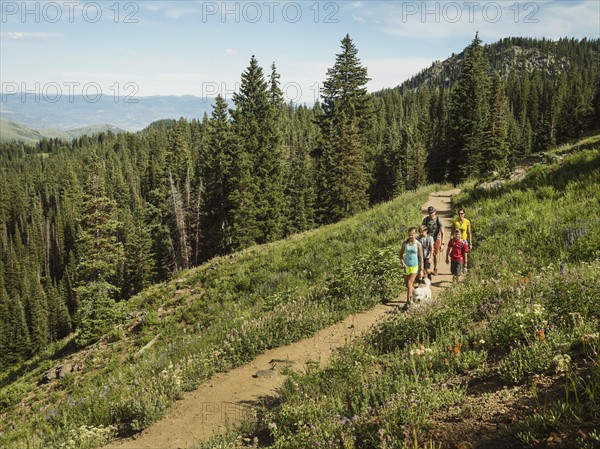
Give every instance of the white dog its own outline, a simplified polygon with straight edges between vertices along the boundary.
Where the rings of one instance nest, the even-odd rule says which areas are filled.
[[[427,278],[426,278],[420,282],[418,287],[414,289],[413,298],[415,302],[430,301],[432,300],[431,281]]]

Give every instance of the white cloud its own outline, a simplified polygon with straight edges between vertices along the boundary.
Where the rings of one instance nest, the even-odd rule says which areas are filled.
[[[224,50],[225,54],[230,55],[236,55],[238,53],[237,51],[233,49],[228,48]]]
[[[366,22],[364,18],[363,17],[352,14],[352,18],[357,22],[361,23],[365,23]]]
[[[448,2],[434,1],[420,2],[413,1],[409,2],[388,3],[374,2],[367,13],[373,16],[373,23],[379,23],[380,31],[393,36],[420,39],[426,41],[455,38],[473,37],[477,30],[484,41],[494,40],[507,36],[544,37],[553,39],[568,35],[577,38],[598,36],[598,18],[600,14],[600,1],[581,1],[557,2],[543,1],[522,3],[493,1],[473,2]]]
[[[7,40],[24,40],[25,36],[24,33],[20,32],[9,32],[5,33],[0,33],[0,39]]]
[[[143,8],[147,9],[154,12],[162,10],[165,6],[160,2],[147,2],[142,4]]]
[[[152,2],[147,2],[142,4],[143,8],[153,12],[161,12],[165,14],[165,16],[171,19],[178,19],[182,17],[197,13],[201,9],[198,7],[184,7],[180,6],[180,2],[169,2],[156,1]],[[173,6],[177,4],[179,6]]]
[[[174,19],[178,19],[182,16],[188,12],[189,11],[187,11],[183,9],[170,9],[165,11],[165,13],[167,17]]]
[[[44,40],[52,38],[62,37],[64,35],[60,33],[46,32],[5,32],[0,34],[0,40],[16,40],[20,41],[27,40]]]
[[[536,27],[539,35],[545,35],[546,37],[557,38],[566,36],[573,37],[591,37],[598,38],[600,34],[600,2],[596,1],[584,1],[578,4],[575,2],[560,2],[552,3],[545,9],[541,3],[540,10],[540,19]]]

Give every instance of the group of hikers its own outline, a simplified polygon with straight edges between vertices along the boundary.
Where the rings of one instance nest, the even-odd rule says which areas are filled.
[[[428,214],[423,220],[419,228],[414,227],[408,228],[408,239],[404,241],[400,250],[400,258],[402,267],[404,271],[404,278],[407,289],[407,300],[403,310],[408,310],[413,302],[414,283],[428,278],[431,282],[433,276],[439,275],[439,256],[445,247],[443,222],[437,215],[437,210],[432,206],[428,206]],[[468,253],[472,247],[473,240],[470,220],[465,217],[465,211],[462,207],[458,212],[458,217],[452,220],[452,234],[446,248],[445,260],[446,264],[450,263],[450,270],[453,276],[453,282],[457,282],[460,276],[467,272]]]

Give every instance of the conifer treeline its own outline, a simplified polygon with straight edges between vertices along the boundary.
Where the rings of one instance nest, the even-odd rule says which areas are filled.
[[[370,95],[366,93],[367,72],[350,37],[346,36],[324,83],[322,103],[312,107],[285,105],[275,64],[266,76],[254,56],[230,105],[218,96],[211,115],[199,120],[162,120],[139,133],[87,135],[70,143],[47,139],[34,148],[15,143],[0,145],[0,368],[31,355],[77,328],[81,345],[94,340],[120,318],[116,302],[127,299],[148,285],[168,278],[175,272],[256,243],[264,243],[347,217],[373,204],[429,182],[452,181],[506,171],[517,158],[575,138],[600,124],[599,41],[526,41],[528,47],[554,48],[565,70],[517,70],[513,73],[497,70],[489,54],[500,54],[482,46],[477,35],[465,52],[460,72],[451,83],[427,84],[412,90],[407,85]],[[502,48],[524,42],[503,40]]]

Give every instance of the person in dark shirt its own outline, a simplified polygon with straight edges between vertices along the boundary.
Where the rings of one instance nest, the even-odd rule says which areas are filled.
[[[428,216],[423,219],[422,224],[428,227],[428,235],[432,237],[434,241],[433,254],[433,274],[438,276],[438,255],[441,249],[444,245],[443,238],[444,240],[443,222],[437,215],[437,210],[432,206],[428,206]]]

